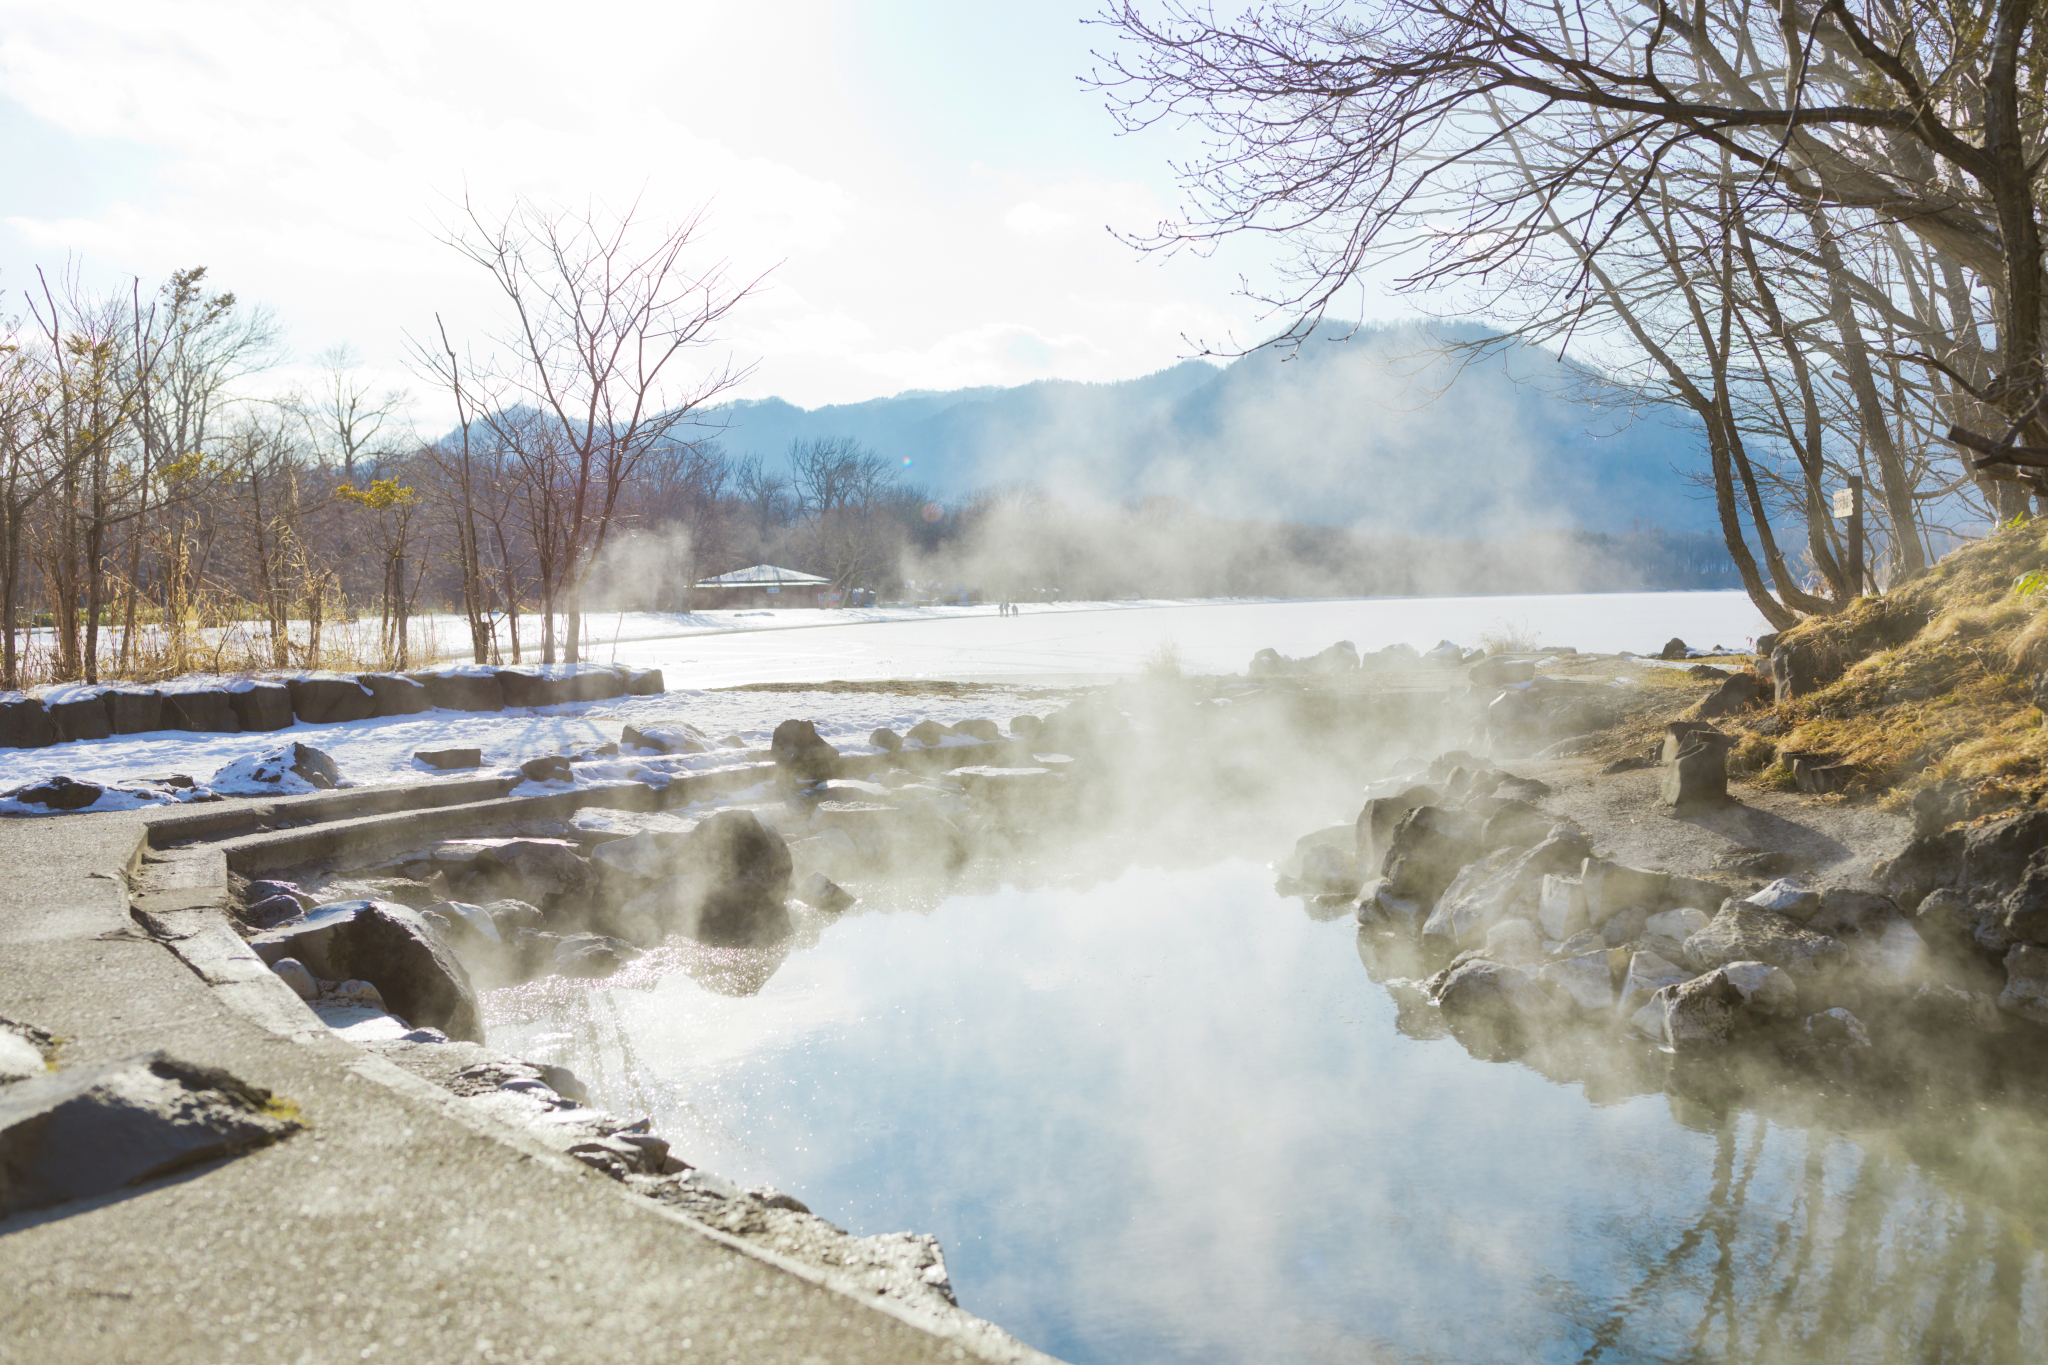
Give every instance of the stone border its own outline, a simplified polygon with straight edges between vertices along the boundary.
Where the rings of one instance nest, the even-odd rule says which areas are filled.
[[[21,693],[0,694],[0,748],[39,748],[61,743],[167,730],[206,733],[272,732],[295,723],[326,724],[423,712],[429,709],[486,712],[661,694],[666,690],[662,670],[610,665],[544,665],[500,667],[457,665],[447,669],[396,673],[283,673],[218,681],[204,674],[151,686],[119,684],[73,686],[49,700]],[[550,671],[574,666],[574,673]]]

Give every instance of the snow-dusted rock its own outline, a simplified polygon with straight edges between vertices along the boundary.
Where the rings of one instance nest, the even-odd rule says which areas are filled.
[[[276,748],[245,756],[222,767],[205,785],[215,792],[225,795],[286,795],[333,789],[341,784],[341,774],[333,759],[323,752],[304,743],[292,742]]]
[[[1688,939],[1708,926],[1711,918],[1706,912],[1691,908],[1682,908],[1648,916],[1636,939],[1641,947],[1669,960],[1684,957],[1684,945]]]
[[[1791,878],[1781,878],[1772,882],[1746,898],[1745,903],[1803,921],[1809,918],[1820,908],[1822,901],[1821,895]]]

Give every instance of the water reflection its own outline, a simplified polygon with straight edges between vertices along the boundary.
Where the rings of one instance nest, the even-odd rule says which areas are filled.
[[[1236,861],[1193,871],[1135,870],[1094,883],[923,897],[898,914],[872,900],[837,924],[810,923],[784,960],[734,994],[669,949],[619,981],[503,991],[489,1001],[494,1041],[576,1067],[607,1107],[649,1113],[689,1159],[741,1181],[776,1183],[856,1233],[925,1229],[942,1238],[963,1305],[1073,1361],[2037,1360],[2048,1357],[2048,1270],[2038,1246],[2048,1204],[2036,1175],[2048,1153],[2037,1109],[1913,1093],[1862,1098],[1725,1070],[1669,1075],[1659,1061],[1588,1038],[1492,1064],[1467,1052],[1409,983],[1422,969],[1401,947],[1277,898],[1263,866]]]

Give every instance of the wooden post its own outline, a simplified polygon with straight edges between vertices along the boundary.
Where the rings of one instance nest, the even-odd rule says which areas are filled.
[[[1846,560],[1849,599],[1864,595],[1863,539],[1864,500],[1862,479],[1858,476],[1849,476],[1846,488],[1835,493],[1833,512],[1836,518],[1848,520]]]

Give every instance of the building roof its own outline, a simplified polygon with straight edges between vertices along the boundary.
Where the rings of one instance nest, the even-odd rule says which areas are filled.
[[[803,586],[829,586],[831,580],[821,577],[771,565],[757,565],[699,581],[696,587]]]

